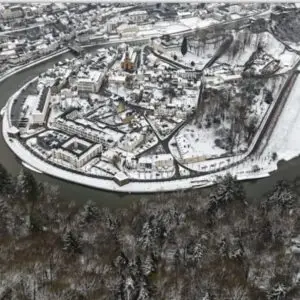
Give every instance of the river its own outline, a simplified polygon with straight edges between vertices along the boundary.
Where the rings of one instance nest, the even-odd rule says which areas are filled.
[[[67,201],[73,201],[79,204],[91,199],[100,206],[105,206],[113,208],[118,207],[125,207],[134,201],[150,196],[121,194],[108,192],[87,187],[75,184],[51,177],[47,175],[34,173],[37,180],[47,182],[58,186],[60,191],[61,198]],[[272,173],[270,177],[262,179],[249,181],[243,183],[248,195],[258,200],[265,193],[279,180],[285,179],[288,180],[296,180],[300,182],[300,159],[296,158],[290,161],[280,163],[278,171]],[[23,71],[9,78],[0,84],[0,109],[4,106],[9,97],[19,88],[32,79],[52,66],[58,61],[74,57],[70,52],[62,55]],[[6,144],[2,135],[2,130],[0,130],[0,162],[12,175],[16,175],[20,172],[21,166],[20,162]]]

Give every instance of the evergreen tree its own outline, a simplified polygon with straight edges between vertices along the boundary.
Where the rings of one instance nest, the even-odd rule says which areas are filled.
[[[33,213],[29,216],[28,225],[31,232],[39,232],[43,231],[42,224],[41,220],[40,219],[39,215]]]
[[[92,201],[88,201],[86,205],[84,207],[83,216],[84,222],[90,223],[91,222],[99,217],[99,210],[96,206]]]
[[[64,247],[62,248],[66,251],[73,253],[81,253],[81,251],[78,239],[77,238],[71,231],[68,231],[63,238]]]
[[[32,174],[28,171],[23,169],[21,169],[20,174],[17,176],[16,189],[15,191],[17,195],[21,197],[25,200],[32,201],[34,204],[38,198],[38,185]]]
[[[6,169],[0,164],[0,194],[5,194],[10,190],[11,184],[11,179]]]
[[[237,201],[244,201],[245,199],[245,191],[241,183],[237,181],[235,177],[234,177],[229,173],[227,173],[223,178],[219,178],[218,183],[217,181],[216,191],[211,196],[211,203],[213,203],[218,206],[226,204],[230,202]]]
[[[181,47],[181,52],[183,56],[187,53],[187,38],[185,37],[184,36]]]

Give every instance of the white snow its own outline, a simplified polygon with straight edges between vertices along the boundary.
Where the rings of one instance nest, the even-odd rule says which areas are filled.
[[[178,133],[177,137],[172,140],[173,143],[177,139],[177,144],[180,143],[179,147],[182,158],[194,156],[203,156],[203,158],[208,158],[214,156],[218,156],[225,153],[226,151],[214,145],[215,135],[215,130],[212,128],[207,129],[203,128],[199,129],[194,125],[187,125]]]
[[[233,59],[229,53],[225,53],[219,60],[219,62],[228,63],[234,65],[244,65],[249,59],[253,52],[257,51],[257,47],[260,43],[262,45],[265,52],[272,56],[276,59],[280,60],[280,66],[281,68],[278,72],[282,73],[290,69],[298,61],[298,57],[296,53],[286,50],[284,45],[275,38],[271,33],[267,32],[260,33],[258,34],[250,33],[248,29],[245,29],[235,34],[235,40],[239,40],[243,43],[244,38],[248,33],[249,44],[246,43],[245,47],[241,49]]]
[[[28,169],[37,173],[41,174],[42,172],[38,170],[30,165],[24,162],[22,162],[22,165]]]
[[[278,156],[278,159],[283,159],[288,160],[300,154],[300,141],[299,137],[300,127],[300,76],[296,80],[293,88],[279,118],[266,148],[264,152],[264,157],[271,153],[276,152]]]
[[[219,22],[215,20],[210,18],[207,18],[203,20],[198,17],[192,17],[190,18],[185,18],[180,20],[180,22],[191,29],[202,28],[210,26],[217,23]]]
[[[169,59],[173,59],[174,55],[178,56],[176,62],[182,63],[188,67],[192,67],[191,62],[195,62],[195,68],[198,69],[202,69],[212,56],[212,54],[219,48],[217,47],[212,51],[205,51],[205,53],[201,53],[199,56],[192,53],[188,51],[184,56],[182,54],[179,48],[177,49],[166,51],[163,55],[169,58]]]
[[[136,193],[151,193],[156,192],[181,190],[191,188],[197,188],[212,185],[217,176],[224,176],[227,172],[221,172],[196,178],[190,178],[177,180],[165,181],[143,182],[131,182],[125,185],[120,186],[111,179],[106,179],[94,178],[83,175],[73,173],[72,171],[67,171],[51,165],[40,159],[32,153],[25,149],[18,140],[9,138],[7,132],[9,128],[8,117],[7,119],[7,111],[4,115],[2,125],[4,139],[13,152],[24,162],[32,166],[39,171],[66,180],[71,180],[72,182],[106,190],[113,191]],[[258,178],[269,174],[265,171],[255,173],[251,172],[243,179]],[[233,172],[233,175],[237,174],[237,171]]]

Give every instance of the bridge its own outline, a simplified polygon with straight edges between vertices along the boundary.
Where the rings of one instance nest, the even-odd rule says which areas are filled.
[[[78,55],[82,54],[84,51],[84,49],[80,46],[77,44],[72,44],[68,45],[68,48],[74,53]]]

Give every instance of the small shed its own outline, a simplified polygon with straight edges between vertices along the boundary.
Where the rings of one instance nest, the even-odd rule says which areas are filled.
[[[116,183],[120,186],[122,186],[129,183],[129,178],[126,174],[122,172],[119,172],[115,174],[114,178],[113,178]]]
[[[8,132],[8,136],[11,137],[16,137],[19,133],[19,129],[18,129],[14,126],[13,126],[9,128],[7,132]]]

